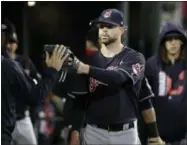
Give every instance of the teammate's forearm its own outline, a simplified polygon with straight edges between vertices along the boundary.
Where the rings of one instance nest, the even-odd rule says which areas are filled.
[[[22,80],[19,79],[20,83],[24,86],[23,89],[26,86],[28,86],[28,88],[24,89],[21,90],[24,91],[25,96],[28,96],[28,98],[25,98],[28,103],[33,104],[37,104],[44,100],[48,96],[52,89],[54,85],[58,75],[58,71],[57,73],[56,69],[52,68],[46,68],[45,75],[41,81],[36,85],[33,83],[32,86],[28,83],[27,84],[29,85],[25,85],[26,80],[27,82],[26,78],[22,78],[24,79]]]
[[[81,70],[77,70],[84,74],[86,74],[93,78],[99,80],[97,81],[101,81],[101,82],[106,84],[115,86],[116,85],[122,85],[125,81],[129,80],[129,77],[127,75],[119,73],[118,71],[110,70],[103,69],[87,65],[88,64],[81,64],[79,69]]]

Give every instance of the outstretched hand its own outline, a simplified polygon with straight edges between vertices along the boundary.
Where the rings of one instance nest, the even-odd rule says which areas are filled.
[[[49,58],[49,54],[50,53],[46,52],[46,58],[45,60],[47,67],[52,67],[56,69],[58,71],[60,71],[61,68],[67,58],[68,58],[69,54],[70,53],[65,53],[67,48],[64,46],[62,45],[58,46],[60,45],[56,45],[55,49],[53,51],[51,56]]]

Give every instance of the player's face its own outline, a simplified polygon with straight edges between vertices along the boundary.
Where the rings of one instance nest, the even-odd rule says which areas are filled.
[[[119,39],[121,39],[122,32],[120,27],[118,26],[116,26],[108,24],[98,24],[99,30],[99,38],[100,42],[106,45],[110,44],[114,42]]]
[[[166,40],[165,45],[167,52],[168,53],[172,55],[176,55],[175,54],[179,53],[181,48],[182,42],[179,38],[171,37]]]
[[[15,42],[7,44],[7,46],[9,50],[9,51],[14,52],[17,50],[18,44]]]

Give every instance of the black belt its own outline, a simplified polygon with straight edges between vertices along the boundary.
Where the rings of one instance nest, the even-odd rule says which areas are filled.
[[[133,128],[134,128],[135,124],[134,126],[134,122],[129,122],[131,123],[127,123],[123,124],[125,123],[118,124],[104,125],[92,125],[95,126],[98,128],[104,129],[110,131],[118,131],[127,130]]]

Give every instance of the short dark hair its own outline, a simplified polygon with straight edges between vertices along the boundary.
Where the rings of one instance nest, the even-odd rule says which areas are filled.
[[[17,37],[15,25],[9,20],[7,18],[3,20],[3,25],[7,26],[6,27],[5,31],[4,29],[5,35],[5,45],[8,43],[16,42],[17,43],[18,42],[18,38]]]

